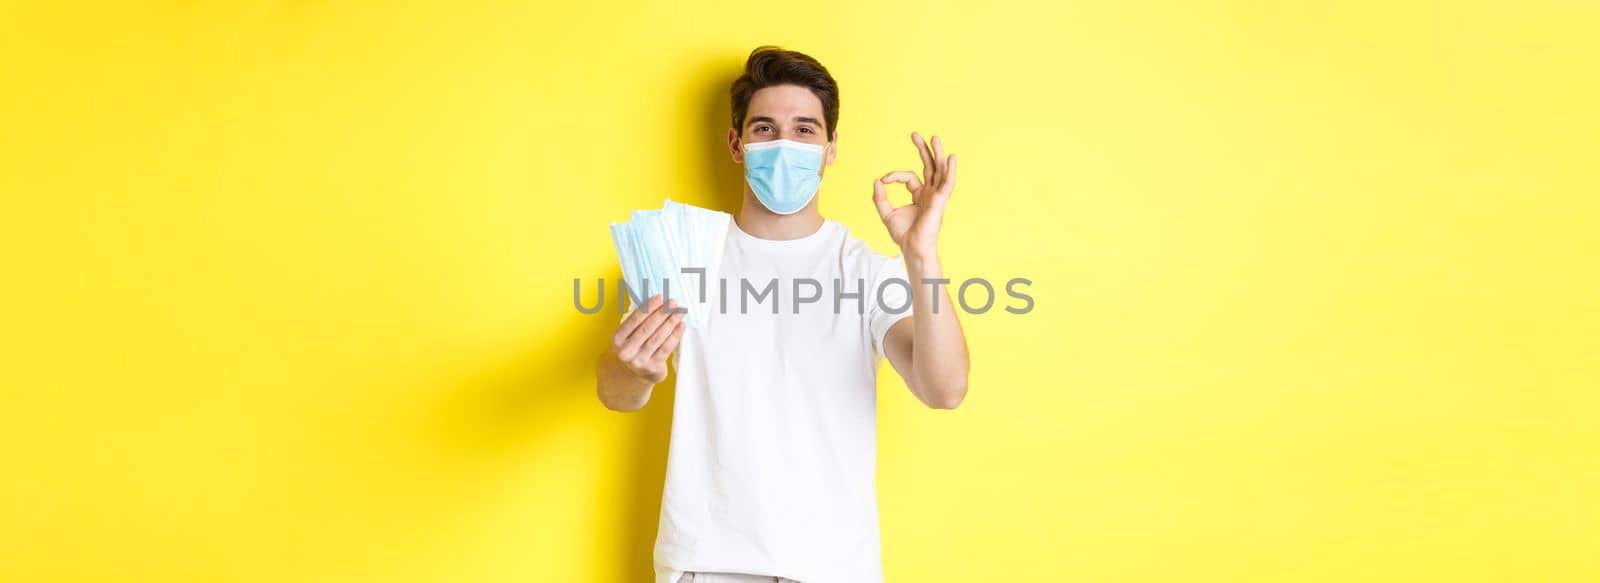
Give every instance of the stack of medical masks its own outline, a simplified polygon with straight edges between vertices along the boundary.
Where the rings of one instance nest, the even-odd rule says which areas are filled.
[[[731,216],[725,213],[675,202],[667,199],[660,210],[634,210],[629,221],[611,224],[611,231],[630,300],[660,294],[686,308],[685,321],[690,327],[702,327],[709,317],[711,297]],[[697,270],[685,272],[685,268]]]

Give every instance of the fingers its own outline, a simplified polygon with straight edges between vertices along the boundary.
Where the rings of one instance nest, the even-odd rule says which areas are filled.
[[[622,343],[618,351],[619,358],[625,361],[629,361],[642,352],[642,348],[644,345],[669,317],[679,317],[675,314],[670,314],[664,310],[659,309],[662,305],[655,301],[650,304],[655,307]],[[668,307],[676,307],[677,303],[673,300],[664,305]]]
[[[946,162],[941,173],[941,182],[936,188],[929,187],[925,200],[918,204],[925,204],[933,215],[941,216],[946,203],[952,194],[956,183],[955,160],[955,154],[949,154],[946,158]]]
[[[920,200],[923,185],[920,179],[913,173],[909,171],[895,171],[887,174],[874,182],[874,194],[873,199],[881,219],[887,221],[889,216],[895,210],[887,195],[886,188],[888,184],[899,183],[905,184],[907,188],[912,194],[913,204]]]
[[[952,153],[948,157],[945,170],[944,184],[941,185],[941,191],[946,195],[952,194],[956,183],[956,155]]]
[[[920,193],[923,183],[915,174],[909,171],[893,171],[883,176],[879,181],[884,184],[901,183],[907,184],[908,190],[912,193],[914,198]]]
[[[894,209],[888,199],[886,191],[886,186],[882,179],[873,182],[873,200],[881,220],[887,221]]]
[[[637,309],[622,322],[614,335],[614,344],[620,347],[621,341],[627,339],[630,335],[645,319],[651,313],[660,308],[662,295],[651,296],[642,309]]]
[[[682,338],[686,331],[686,323],[680,321],[676,329],[657,351],[653,357],[662,361],[673,352],[678,346]]]
[[[885,185],[892,183],[904,183],[912,193],[914,204],[942,205],[943,199],[952,193],[955,182],[954,177],[955,154],[946,154],[941,138],[936,135],[926,142],[918,132],[913,132],[911,137],[923,162],[923,175],[920,182],[913,173],[905,171],[891,172],[874,183],[874,202],[882,219],[886,220],[894,208],[888,200]]]
[[[654,360],[658,351],[668,339],[678,334],[680,328],[685,325],[680,314],[674,314],[659,327],[642,346],[639,354],[647,355]]]
[[[912,136],[912,140],[916,147],[923,164],[923,178],[925,183],[933,184],[935,175],[935,165],[931,150],[928,149],[927,145],[918,132],[913,132]]]

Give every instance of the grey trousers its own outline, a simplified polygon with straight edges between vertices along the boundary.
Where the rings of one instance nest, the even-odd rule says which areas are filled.
[[[728,573],[686,572],[678,579],[677,583],[800,583],[794,580],[778,577]]]

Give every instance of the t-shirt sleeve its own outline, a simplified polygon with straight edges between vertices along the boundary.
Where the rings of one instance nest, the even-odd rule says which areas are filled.
[[[884,341],[887,333],[894,323],[912,315],[911,283],[901,258],[873,254],[871,286],[865,291],[870,330],[874,348],[880,357],[885,354]]]

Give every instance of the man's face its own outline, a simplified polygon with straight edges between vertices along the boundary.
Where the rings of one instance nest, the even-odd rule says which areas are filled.
[[[821,100],[808,89],[797,85],[778,85],[758,90],[753,94],[747,109],[744,126],[737,131],[730,128],[728,136],[731,153],[736,162],[743,164],[742,144],[782,139],[825,146],[824,166],[832,164],[834,157],[834,148],[824,127],[825,121]]]

